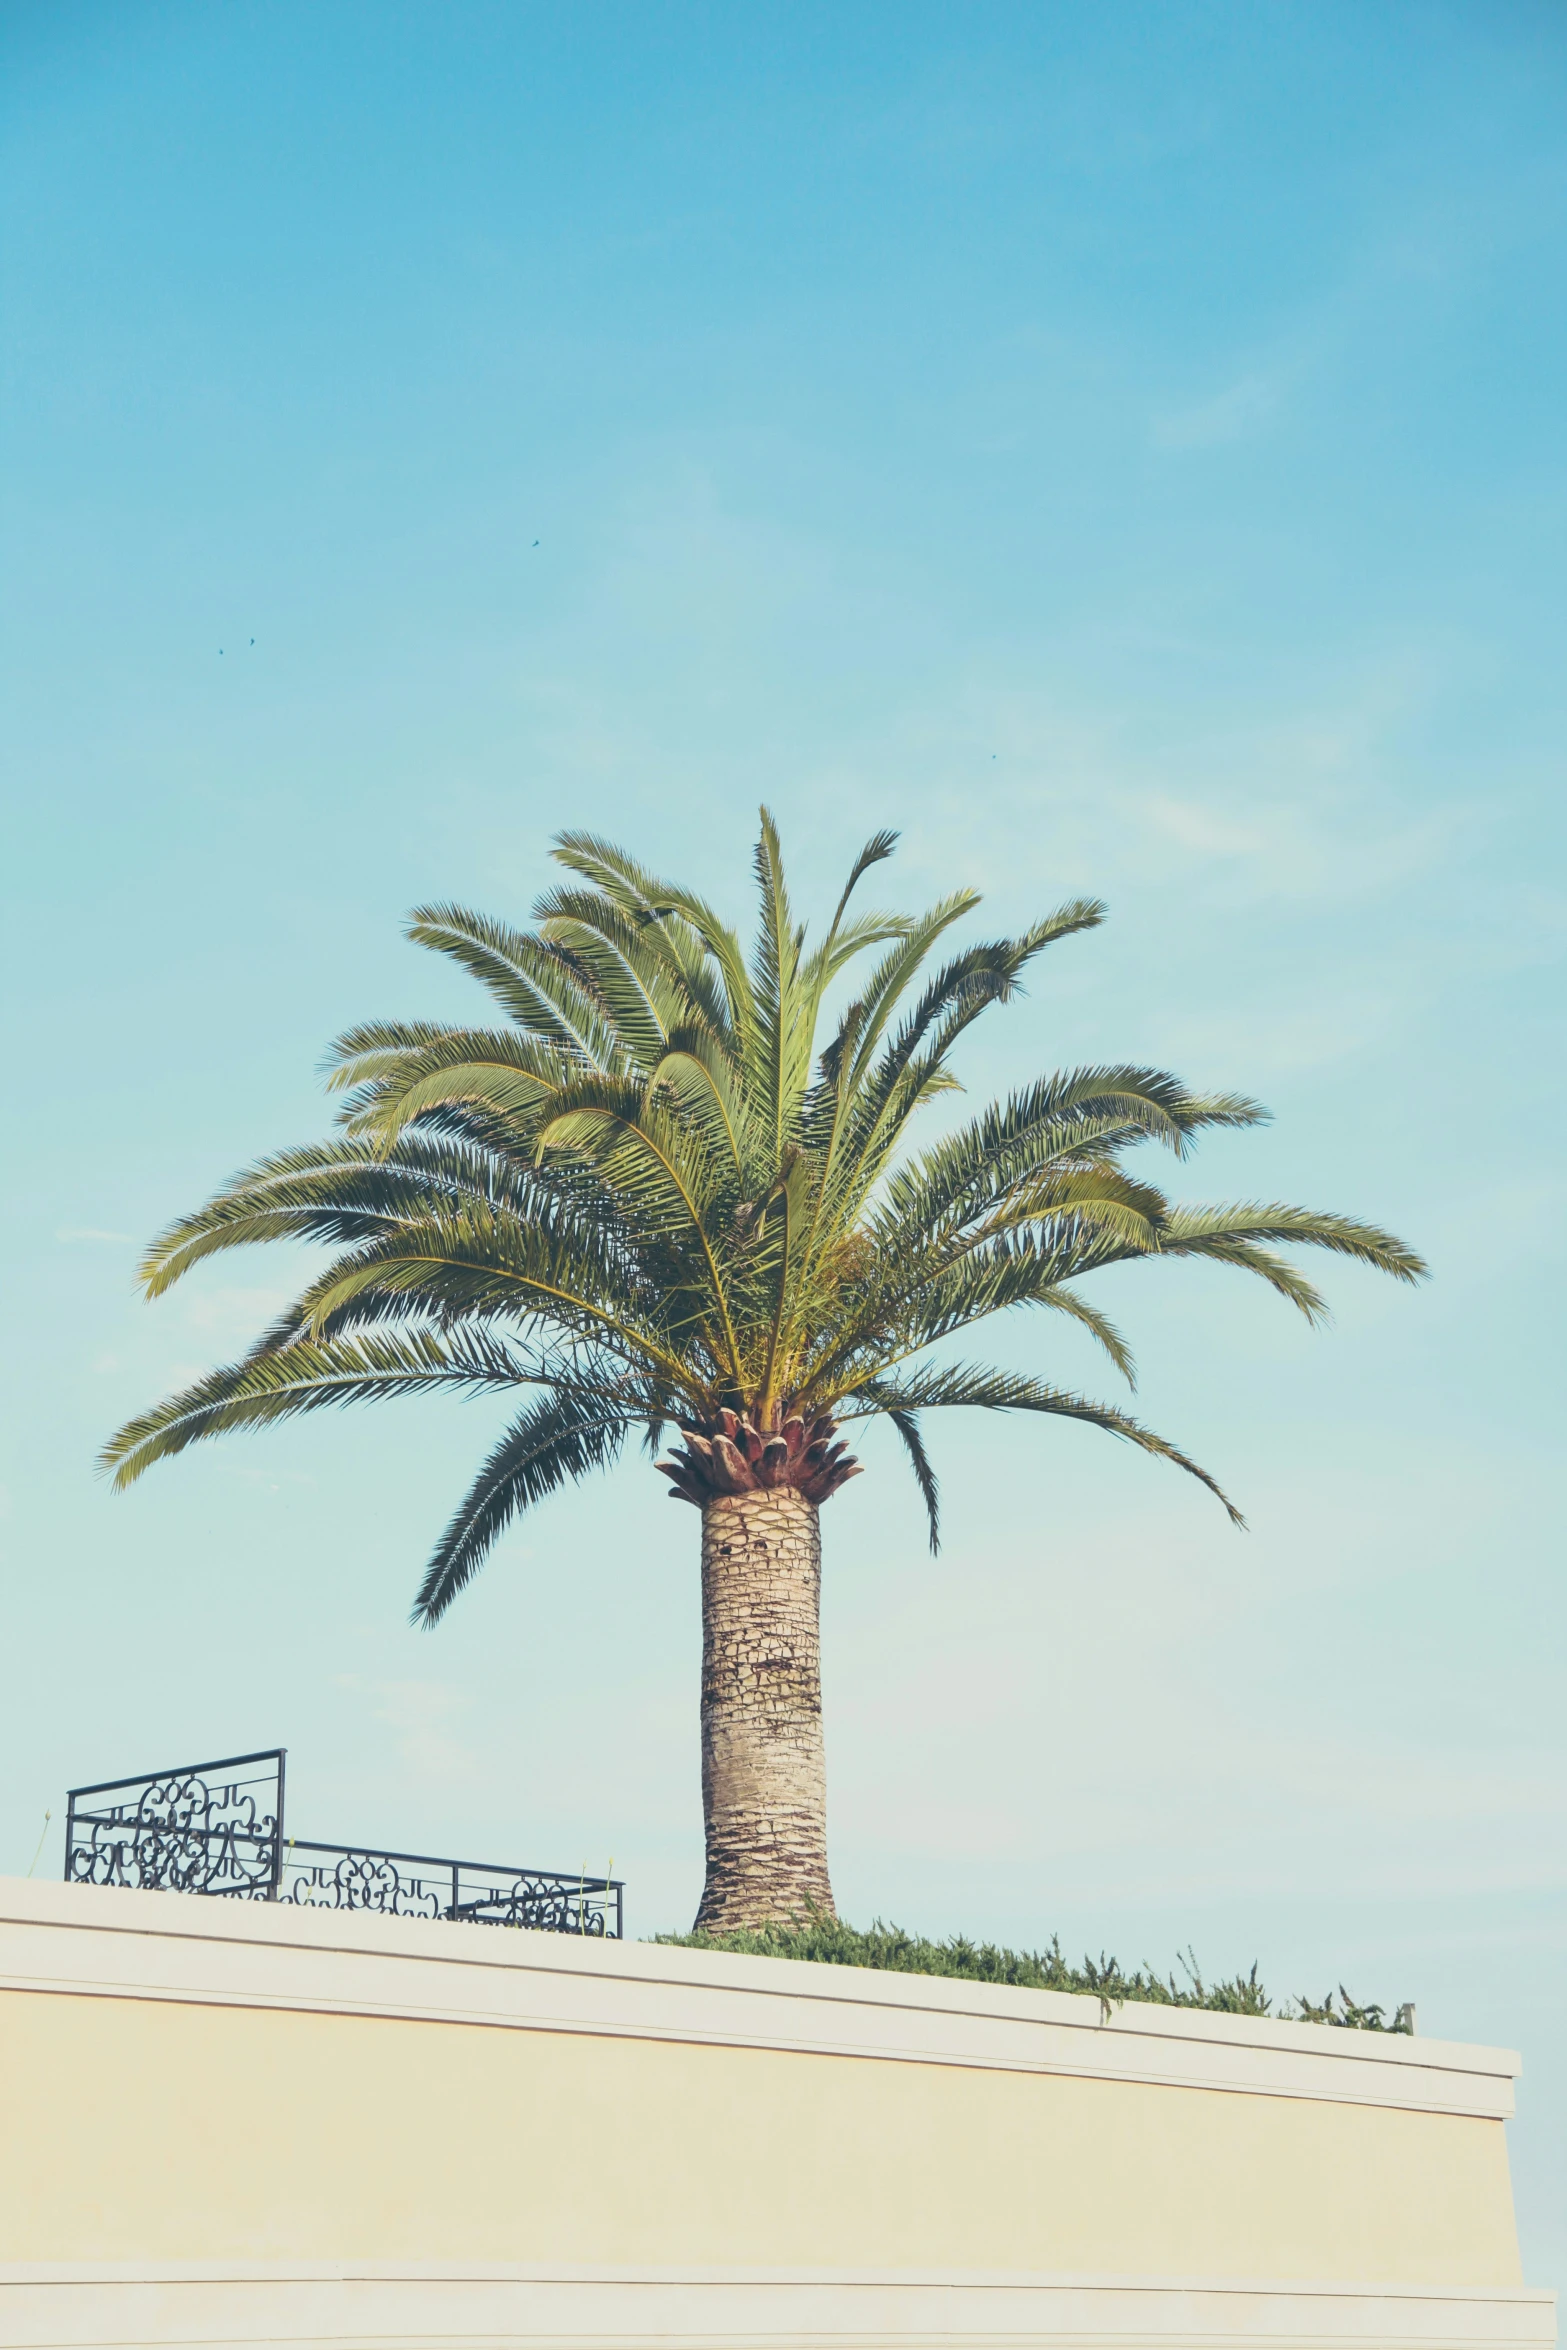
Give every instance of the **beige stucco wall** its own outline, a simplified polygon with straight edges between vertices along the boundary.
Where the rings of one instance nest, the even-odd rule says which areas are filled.
[[[256,2350],[472,2350],[984,2350],[1554,2350],[1553,2296],[1519,2283],[1503,2132],[1519,2062],[1509,2051],[963,1983],[373,1915],[0,1880],[0,2340],[11,2350]]]
[[[681,2040],[31,1988],[0,1990],[0,2262],[85,2262],[296,2258],[768,2264],[788,2268],[1053,2271],[1451,2286],[1514,2285],[1519,2273],[1502,2121],[1486,2116],[1153,2082]]]

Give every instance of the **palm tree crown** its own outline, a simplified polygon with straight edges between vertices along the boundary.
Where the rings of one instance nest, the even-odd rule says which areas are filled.
[[[1152,1068],[1092,1067],[1043,1078],[915,1152],[910,1126],[926,1103],[957,1086],[950,1060],[960,1037],[1050,943],[1102,920],[1099,903],[1075,900],[1025,932],[934,957],[947,932],[979,902],[961,890],[917,918],[850,912],[858,883],[895,845],[881,832],[856,859],[825,935],[811,948],[790,906],[776,829],[764,810],[755,860],[761,914],[753,953],[698,895],[660,880],[607,842],[573,831],[554,850],[572,880],[541,898],[528,932],[446,905],[420,909],[408,934],[466,967],[506,1016],[500,1028],[368,1023],[334,1047],[329,1084],[343,1096],[339,1137],[261,1160],[155,1242],[141,1273],[155,1296],[216,1250],[299,1237],[330,1245],[332,1261],[245,1355],[125,1426],[105,1451],[119,1486],[198,1439],[332,1404],[435,1389],[524,1390],[527,1398],[440,1538],[416,1599],[416,1619],[435,1622],[519,1510],[612,1459],[638,1429],[655,1450],[671,1422],[683,1440],[662,1468],[676,1497],[698,1504],[788,1486],[816,1505],[857,1472],[838,1426],[881,1415],[899,1432],[937,1532],[937,1490],[921,1432],[925,1412],[961,1405],[1066,1415],[1118,1434],[1219,1489],[1198,1464],[1124,1413],[1033,1377],[930,1355],[973,1325],[1011,1306],[1038,1305],[1073,1318],[1130,1374],[1124,1341],[1080,1286],[1089,1273],[1138,1257],[1203,1257],[1256,1274],[1313,1320],[1322,1301],[1278,1248],[1310,1243],[1413,1281],[1425,1267],[1398,1239],[1361,1221],[1280,1205],[1179,1206],[1124,1165],[1134,1146],[1152,1141],[1183,1157],[1200,1128],[1255,1125],[1266,1113],[1238,1095],[1199,1095]]]

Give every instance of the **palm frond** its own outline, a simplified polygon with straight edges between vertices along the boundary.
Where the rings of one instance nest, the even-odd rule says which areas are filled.
[[[747,1071],[777,1160],[796,1137],[799,1111],[809,1079],[812,1038],[802,1014],[800,963],[802,940],[789,900],[778,831],[770,812],[764,807],[753,861],[761,914],[753,957],[752,990],[758,1024]]]
[[[558,836],[553,853],[559,863],[585,877],[644,927],[663,934],[666,924],[678,924],[713,965],[722,989],[725,1019],[714,1019],[715,1028],[724,1028],[737,1051],[743,1050],[755,1027],[755,1010],[743,948],[736,934],[698,894],[658,879],[600,837],[571,830]]]
[[[609,1069],[619,1066],[619,1043],[567,959],[545,941],[452,904],[415,908],[406,931],[410,939],[452,958],[479,980],[520,1028],[538,1035],[591,1066]]]
[[[322,1057],[321,1068],[328,1093],[348,1092],[380,1078],[388,1068],[400,1067],[409,1055],[437,1049],[452,1032],[446,1024],[424,1022],[362,1022],[336,1038]]]
[[[755,1130],[750,1104],[725,1054],[708,1032],[675,1030],[668,1039],[665,1052],[652,1073],[648,1098],[659,1085],[669,1088],[679,1114],[699,1131],[709,1165],[729,1167],[737,1183],[744,1186],[749,1172],[755,1173],[761,1141]]]
[[[940,1554],[939,1483],[925,1447],[916,1414],[895,1406],[888,1406],[886,1414],[904,1445],[927,1512],[929,1545],[932,1557]]]
[[[685,996],[673,997],[668,977],[648,950],[648,938],[609,901],[580,892],[554,892],[540,901],[540,935],[562,956],[612,1032],[629,1067],[645,1074],[662,1054],[669,1024],[690,1018],[692,1008]]]
[[[121,1491],[155,1462],[178,1453],[200,1439],[234,1429],[267,1424],[325,1407],[428,1392],[440,1388],[474,1391],[514,1387],[529,1377],[523,1362],[483,1334],[447,1340],[425,1330],[390,1339],[375,1335],[315,1344],[300,1342],[218,1369],[123,1426],[105,1446],[98,1463]]]
[[[527,1036],[456,1032],[439,1045],[386,1066],[378,1076],[362,1085],[346,1104],[342,1122],[351,1138],[372,1137],[388,1147],[404,1129],[433,1112],[459,1104],[475,1106],[516,1129],[522,1137],[553,1106],[567,1074],[559,1058]]]
[[[276,1154],[243,1171],[194,1214],[179,1219],[151,1244],[137,1271],[147,1296],[157,1297],[214,1252],[276,1240],[304,1240],[351,1245],[379,1233],[410,1230],[470,1200],[508,1207],[526,1221],[545,1214],[542,1186],[527,1168],[513,1168],[460,1143],[424,1135],[404,1135],[395,1154],[384,1155],[361,1144],[334,1140]]]
[[[636,1416],[599,1397],[563,1387],[547,1395],[521,1414],[485,1461],[471,1489],[441,1535],[419,1589],[411,1616],[413,1623],[431,1628],[479,1569],[496,1542],[518,1514],[566,1484],[612,1465]]]
[[[1102,1429],[1186,1471],[1217,1497],[1235,1526],[1244,1529],[1245,1521],[1213,1477],[1189,1456],[1128,1415],[1094,1401],[1025,1376],[969,1366],[958,1366],[875,1382],[875,1401],[868,1397],[862,1408],[852,1402],[836,1407],[837,1418],[847,1420],[900,1410],[905,1412],[958,1407],[1003,1411],[1022,1411],[1071,1418]]]
[[[1208,1241],[1308,1245],[1345,1255],[1409,1284],[1428,1276],[1429,1267],[1417,1253],[1384,1229],[1353,1218],[1276,1203],[1243,1203],[1221,1206],[1191,1206],[1173,1210],[1160,1243],[1166,1253],[1200,1253]]]
[[[1170,1074],[1144,1067],[1095,1066],[1047,1078],[989,1108],[968,1125],[888,1177],[879,1214],[886,1221],[923,1233],[986,1215],[1016,1188],[1058,1164],[1110,1157],[1144,1139],[1157,1140],[1179,1155],[1191,1136],[1207,1126],[1245,1126],[1264,1122],[1268,1113],[1242,1096],[1195,1096]]]
[[[871,836],[853,861],[828,930],[829,942],[839,934],[850,901],[861,879],[876,865],[889,859],[895,851],[900,835],[895,831],[883,828]]]
[[[1310,1325],[1321,1326],[1331,1319],[1330,1307],[1319,1291],[1288,1259],[1271,1250],[1245,1240],[1213,1237],[1169,1253],[1195,1257],[1251,1272],[1298,1309]]]

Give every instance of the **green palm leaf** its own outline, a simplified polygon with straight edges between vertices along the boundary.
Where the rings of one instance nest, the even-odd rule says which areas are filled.
[[[121,1428],[99,1457],[118,1490],[127,1487],[157,1460],[170,1457],[199,1439],[237,1428],[268,1424],[326,1407],[453,1388],[469,1392],[515,1387],[529,1376],[523,1364],[483,1334],[446,1340],[424,1330],[392,1338],[368,1336],[312,1344],[300,1341],[281,1345],[215,1371]]]
[[[1246,1522],[1212,1476],[1186,1454],[1131,1417],[1105,1405],[1025,1376],[961,1365],[896,1380],[878,1381],[865,1402],[867,1412],[893,1414],[959,1407],[1005,1412],[1022,1411],[1070,1418],[1105,1430],[1186,1471],[1216,1496],[1237,1528]],[[839,1415],[843,1420],[864,1416],[851,1402]]]
[[[442,1534],[418,1592],[411,1620],[431,1627],[481,1566],[493,1545],[518,1514],[565,1484],[612,1465],[637,1414],[619,1409],[592,1392],[563,1387],[548,1394],[519,1416],[483,1465],[473,1485]]]
[[[628,1428],[680,1423],[689,1451],[667,1469],[686,1498],[781,1478],[820,1498],[852,1471],[832,1421],[887,1417],[914,1470],[937,1539],[937,1487],[920,1424],[929,1409],[1044,1412],[1098,1427],[1197,1477],[1236,1513],[1204,1470],[1138,1421],[1042,1378],[940,1363],[931,1356],[982,1319],[1033,1306],[1078,1325],[1131,1380],[1128,1344],[1088,1291],[1103,1269],[1154,1258],[1195,1258],[1249,1273],[1314,1320],[1327,1310],[1291,1252],[1320,1249],[1409,1282],[1426,1268],[1395,1235],[1352,1218],[1266,1202],[1211,1207],[1172,1199],[1127,1162],[1150,1142],[1183,1161],[1206,1129],[1254,1126],[1267,1114],[1243,1095],[1193,1091],[1167,1071],[1110,1063],[1043,1076],[939,1135],[928,1122],[959,1081],[954,1056],[972,1024],[1015,997],[1045,948],[1098,926],[1104,907],[1078,898],[1013,938],[947,945],[978,899],[960,888],[921,915],[855,911],[856,888],[891,855],[896,836],[877,832],[854,863],[826,931],[812,944],[791,900],[778,828],[764,810],[754,866],[760,910],[752,952],[710,902],[587,831],[562,834],[555,852],[565,877],[520,929],[452,904],[419,908],[408,935],[477,979],[501,1014],[493,1028],[364,1022],[337,1040],[327,1071],[344,1122],[337,1138],[261,1159],[155,1241],[140,1271],[155,1296],[219,1251],[286,1240],[324,1249],[322,1269],[246,1355],[126,1425],[104,1457],[120,1485],[196,1440],[335,1404],[443,1388],[531,1394],[437,1544],[418,1603],[419,1621],[434,1622],[521,1508],[617,1457]]]

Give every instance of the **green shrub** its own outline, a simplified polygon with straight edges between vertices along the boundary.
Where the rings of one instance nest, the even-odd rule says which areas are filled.
[[[1077,1967],[1065,1961],[1058,1937],[1043,1951],[1022,1952],[957,1936],[937,1942],[877,1920],[867,1929],[814,1918],[794,1927],[716,1935],[700,1933],[654,1937],[659,1943],[742,1954],[985,1981],[1009,1986],[1093,1994],[1108,2008],[1134,2001],[1335,2025],[1340,2027],[1405,2033],[1413,2031],[1413,2007],[1401,2006],[1389,2024],[1381,2005],[1360,2005],[1341,1987],[1319,2003],[1298,1997],[1275,2010],[1252,1965],[1250,1973],[1208,1984],[1189,1951],[1179,1961],[1181,1975],[1161,1976],[1145,1966],[1128,1973],[1113,1957],[1085,1958]]]

